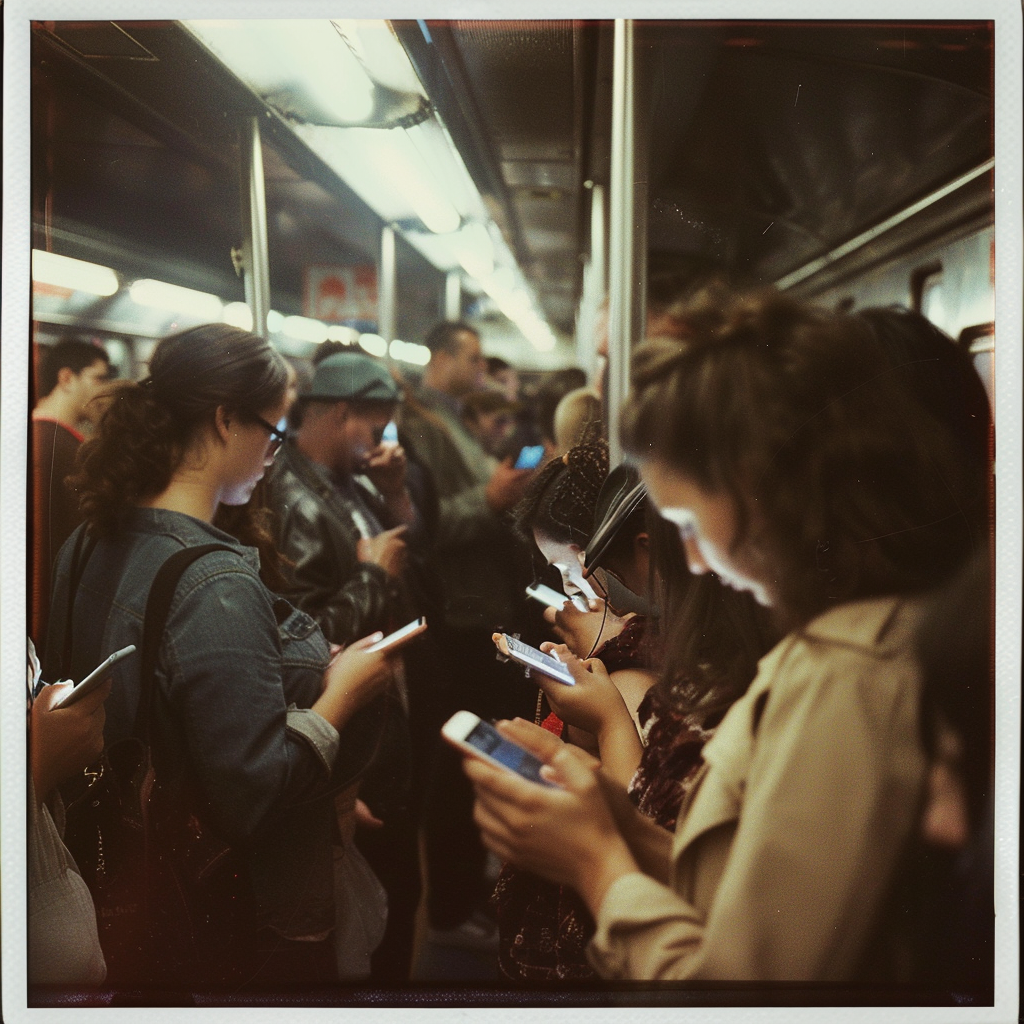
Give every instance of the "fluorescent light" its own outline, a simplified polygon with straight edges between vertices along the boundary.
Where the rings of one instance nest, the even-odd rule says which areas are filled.
[[[391,342],[388,350],[391,358],[417,365],[425,366],[431,359],[431,350],[425,346],[396,339]]]
[[[359,345],[369,354],[382,358],[388,353],[388,344],[383,338],[375,334],[360,334],[358,341]]]
[[[131,285],[130,294],[133,301],[140,304],[190,316],[200,320],[211,321],[221,321],[223,313],[223,304],[217,296],[151,279],[141,279]]]
[[[342,325],[332,325],[327,327],[327,340],[340,342],[351,345],[358,343],[359,333],[356,329]]]
[[[118,291],[119,285],[117,274],[110,268],[44,251],[32,249],[32,279],[39,282],[99,296],[110,296]]]
[[[253,327],[253,318],[251,308],[245,302],[232,302],[225,305],[222,316],[223,322],[243,330],[251,332]]]
[[[452,243],[460,265],[472,277],[479,279],[489,276],[494,271],[494,246],[486,226],[480,222],[472,222],[463,226],[454,238]]]
[[[240,79],[283,115],[318,124],[356,123],[367,120],[373,112],[375,87],[349,46],[331,22],[326,20],[247,20],[226,21],[184,21],[184,25]]]
[[[416,144],[410,129],[396,128],[384,133],[388,143],[392,148],[388,170],[392,176],[397,178],[400,189],[423,224],[434,234],[447,234],[458,230],[461,219],[460,214],[447,197],[443,181],[427,163]]]
[[[426,98],[425,92],[409,60],[390,23],[380,20],[332,19],[332,23],[351,47],[357,58],[373,80],[395,91],[416,94]]]
[[[328,327],[319,320],[294,315],[284,318],[281,330],[284,334],[297,339],[315,343],[322,343],[328,339]]]

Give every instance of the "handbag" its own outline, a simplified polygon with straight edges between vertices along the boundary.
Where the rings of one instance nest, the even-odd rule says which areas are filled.
[[[257,908],[241,853],[221,840],[204,822],[198,793],[186,777],[166,778],[154,769],[150,731],[157,657],[170,605],[180,577],[191,563],[213,550],[233,550],[215,543],[179,550],[158,571],[147,599],[142,639],[139,706],[131,735],[108,746],[100,763],[86,770],[86,789],[67,806],[65,842],[74,857],[96,905],[100,941],[107,964],[107,984],[120,988],[161,987],[170,989],[235,986],[251,975],[256,954]],[[72,562],[63,662],[66,673],[71,653],[71,624],[75,592],[95,541],[83,545],[84,529],[77,540]]]

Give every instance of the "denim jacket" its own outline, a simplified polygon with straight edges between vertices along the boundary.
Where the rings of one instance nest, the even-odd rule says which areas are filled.
[[[210,823],[227,840],[247,850],[253,886],[266,923],[288,937],[323,935],[333,926],[332,862],[333,804],[329,791],[338,780],[337,760],[353,775],[366,751],[352,750],[339,758],[339,732],[310,708],[320,695],[322,674],[329,659],[328,646],[314,620],[268,591],[259,578],[257,553],[209,524],[183,514],[159,509],[134,509],[116,536],[100,540],[87,564],[75,598],[70,676],[79,679],[111,652],[134,642],[140,649],[146,599],[158,568],[178,549],[217,541],[234,549],[206,554],[187,568],[176,589],[158,659],[153,744],[155,762],[159,771],[189,773],[205,798]],[[113,690],[106,704],[105,738],[108,744],[131,733],[138,700],[140,660],[137,653],[112,668]],[[76,532],[62,549],[57,564],[45,663],[50,678],[58,678],[66,620],[68,577]]]

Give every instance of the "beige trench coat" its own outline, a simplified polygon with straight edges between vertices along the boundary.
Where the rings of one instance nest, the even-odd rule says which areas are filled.
[[[917,822],[926,767],[918,739],[919,678],[910,638],[918,607],[906,600],[878,599],[836,607],[784,639],[762,660],[749,692],[732,707],[705,748],[701,776],[681,814],[673,843],[669,889],[640,873],[618,878],[604,898],[589,956],[596,970],[606,978],[648,980],[678,979],[835,982],[853,980],[903,846]]]

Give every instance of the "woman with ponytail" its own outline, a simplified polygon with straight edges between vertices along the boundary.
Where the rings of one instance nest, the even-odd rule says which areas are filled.
[[[341,730],[391,678],[388,661],[362,640],[335,657],[314,621],[265,588],[256,551],[213,525],[219,506],[244,506],[282,443],[287,379],[285,363],[263,338],[223,325],[208,325],[170,336],[157,346],[145,381],[119,385],[94,437],[82,447],[76,484],[86,521],[60,552],[47,650],[48,671],[78,679],[112,652],[133,643],[141,650],[147,599],[156,574],[169,557],[182,549],[217,544],[186,568],[174,591],[157,658],[150,747],[158,779],[185,778],[197,796],[203,822],[241,854],[257,912],[251,965],[237,983],[262,986],[329,982],[335,978],[332,822],[334,789],[355,777],[372,755],[374,728]],[[140,666],[138,654],[114,666],[104,734],[108,746],[131,733],[139,700]],[[185,976],[169,980],[186,989],[198,980]],[[121,979],[134,987],[153,982],[141,977]]]

